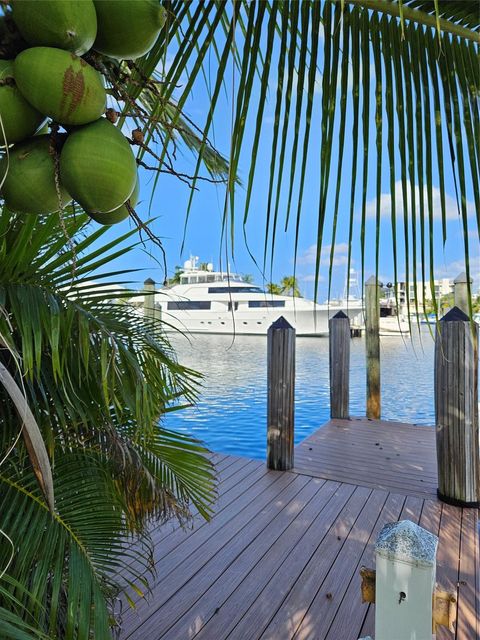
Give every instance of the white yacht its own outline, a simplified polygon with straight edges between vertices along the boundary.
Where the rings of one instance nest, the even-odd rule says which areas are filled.
[[[328,334],[328,320],[341,310],[352,319],[362,312],[362,301],[333,301],[328,304],[318,304],[304,298],[273,294],[266,292],[259,286],[246,281],[239,274],[213,270],[213,265],[209,263],[206,270],[197,268],[197,258],[192,258],[185,263],[177,284],[157,290],[155,302],[167,330],[169,326],[182,331],[195,333],[252,334],[265,334],[272,323],[282,315],[296,330],[297,336],[320,336]]]

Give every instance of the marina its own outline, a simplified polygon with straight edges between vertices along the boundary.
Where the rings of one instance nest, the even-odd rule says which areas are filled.
[[[214,459],[220,476],[219,495],[213,519],[207,524],[196,515],[191,529],[184,530],[171,523],[155,528],[152,534],[156,544],[154,561],[158,576],[148,597],[133,596],[137,609],[125,609],[120,638],[124,640],[194,640],[354,640],[374,632],[374,606],[361,601],[359,568],[372,565],[374,542],[384,522],[409,519],[440,537],[437,558],[437,580],[441,587],[456,594],[456,630],[453,634],[441,626],[437,632],[437,640],[472,640],[479,635],[480,552],[477,509],[464,509],[439,502],[435,494],[436,481],[434,431],[406,424],[355,420],[347,421],[332,420],[295,449],[295,468],[285,472],[267,470],[264,462],[231,455],[215,454]]]
[[[265,418],[266,412],[267,384],[266,371],[267,348],[266,337],[260,336],[197,335],[187,337],[176,335],[174,345],[180,362],[201,372],[205,377],[196,406],[167,414],[164,426],[195,435],[215,451],[265,460],[266,448]],[[416,329],[409,337],[395,336],[381,338],[380,348],[382,381],[383,417],[388,420],[416,423],[431,428],[434,423],[433,382],[433,361],[434,343],[428,326],[422,325],[420,333]],[[298,338],[296,344],[296,363],[295,438],[296,445],[329,419],[329,339]],[[365,415],[365,338],[351,340],[350,406],[353,415]]]
[[[387,588],[407,610],[417,610],[430,639],[431,623],[437,639],[468,640],[479,637],[480,606],[479,595],[480,571],[478,453],[469,444],[478,437],[476,379],[477,357],[467,315],[456,306],[444,318],[433,356],[434,380],[429,381],[430,395],[434,386],[436,429],[400,420],[379,419],[385,401],[380,388],[380,342],[375,280],[369,280],[367,293],[366,376],[366,418],[354,414],[349,403],[351,337],[348,317],[340,313],[330,320],[328,347],[330,418],[299,442],[295,437],[295,364],[297,343],[294,330],[282,317],[270,326],[267,338],[267,389],[266,468],[264,462],[214,451],[213,458],[219,469],[219,496],[211,522],[195,520],[190,531],[171,523],[153,529],[155,571],[161,577],[146,596],[134,597],[135,607],[125,612],[120,634],[121,640],[228,639],[268,640],[352,640],[369,637],[386,624],[388,640],[415,636],[388,624],[394,610],[383,609]],[[389,577],[380,568],[378,545],[381,533],[396,526],[434,540],[431,581],[425,581],[423,611],[407,597],[413,593],[414,559],[406,570],[402,559]],[[365,575],[374,576],[374,585],[385,581],[376,598],[365,590]],[[419,382],[421,375],[409,364],[410,377]],[[398,612],[401,627],[415,627]],[[254,419],[257,429],[266,422]]]

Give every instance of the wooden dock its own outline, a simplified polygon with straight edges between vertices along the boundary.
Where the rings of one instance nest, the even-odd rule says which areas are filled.
[[[480,553],[477,509],[459,509],[436,500],[435,430],[398,423],[357,419],[348,421],[332,420],[295,448],[294,471],[267,471],[265,462],[221,454],[214,456],[220,479],[218,500],[213,518],[209,524],[196,515],[193,528],[185,531],[171,522],[153,531],[157,577],[147,598],[136,597],[136,610],[124,608],[121,640],[257,640],[354,640],[374,632],[374,606],[361,603],[359,570],[362,565],[374,566],[373,547],[383,523],[408,518],[440,537],[436,580],[443,588],[457,592],[458,612],[456,635],[440,629],[437,639],[477,640],[480,636]]]

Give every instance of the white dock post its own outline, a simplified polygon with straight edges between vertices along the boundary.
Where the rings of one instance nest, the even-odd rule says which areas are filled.
[[[376,572],[375,640],[430,640],[432,636],[433,595],[435,587],[437,536],[408,520],[386,524],[380,532],[375,548]]]

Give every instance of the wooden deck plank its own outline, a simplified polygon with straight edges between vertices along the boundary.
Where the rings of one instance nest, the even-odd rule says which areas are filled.
[[[295,453],[295,472],[303,474],[357,484],[408,495],[436,497],[437,477],[434,430],[424,427],[362,419],[351,420],[331,420],[297,446]]]
[[[339,469],[339,463],[335,464],[333,461],[321,463],[313,463],[309,465],[308,469],[301,467],[295,467],[294,472],[306,475],[311,475],[322,478],[324,473],[330,479],[337,479],[341,481],[363,484],[367,482],[376,486],[381,489],[385,489],[410,491],[423,494],[426,493],[436,496],[436,483],[428,479],[415,481],[407,476],[403,476],[399,473],[391,474],[381,474],[376,467],[364,468],[357,464],[353,467],[353,461],[350,461],[346,456],[343,463],[346,467]]]
[[[272,546],[262,560],[249,573],[233,593],[223,602],[217,599],[218,609],[196,636],[194,640],[208,640],[225,635],[232,638],[237,637],[243,638],[252,637],[259,631],[259,621],[266,620],[272,612],[279,608],[288,587],[300,573],[335,521],[353,492],[354,487],[328,481],[323,486],[311,504],[315,517],[309,526],[304,526],[302,520],[297,518],[292,525],[292,531],[288,530],[282,535],[295,544],[289,553],[284,545],[281,553],[277,546]]]
[[[437,554],[437,582],[443,589],[457,593],[458,583],[459,578],[461,526],[462,516],[462,509],[457,508],[443,503],[442,510],[441,521],[439,535],[439,542]],[[452,636],[445,628],[440,627],[437,632],[437,640],[451,640]],[[460,637],[459,640],[467,640]]]
[[[319,585],[328,573],[331,566],[337,556],[357,518],[372,491],[363,487],[357,487],[334,525],[310,559],[308,564],[294,584],[264,631],[260,637],[265,640],[291,640],[304,617],[317,591]]]
[[[292,502],[265,527],[261,534],[251,541],[238,556],[208,588],[202,596],[174,626],[163,637],[169,639],[197,637],[204,624],[214,616],[220,624],[221,633],[226,635],[227,631],[226,627],[231,623],[230,617],[220,608],[230,593],[235,592],[231,612],[247,606],[242,596],[251,597],[251,593],[243,590],[242,594],[235,588],[256,568],[262,567],[263,573],[274,570],[281,558],[288,554],[302,534],[312,523],[319,511],[319,502],[327,503],[338,487],[338,483],[329,483],[316,479],[312,480],[300,491]],[[253,584],[253,589],[259,589],[259,584]],[[210,629],[209,638],[215,637]]]
[[[233,464],[220,471],[218,490],[220,494],[215,506],[215,512],[217,516],[226,506],[240,495],[267,473],[265,466],[257,461],[245,459],[235,459]],[[181,542],[185,541],[193,532],[197,532],[201,527],[205,526],[206,522],[202,516],[195,514],[190,525],[183,529],[176,520],[152,527],[150,533],[155,549],[154,558],[155,564]],[[128,594],[135,603],[140,596],[134,591]],[[132,561],[129,565],[133,567],[136,562]]]
[[[148,618],[131,633],[127,633],[124,637],[139,639],[161,637],[159,632],[168,630],[167,624],[174,623],[178,617],[184,613],[208,587],[209,583],[225,569],[225,562],[229,563],[239,554],[248,541],[258,535],[263,529],[296,495],[311,480],[305,477],[296,476],[279,472],[269,472],[279,476],[269,489],[261,492],[238,513],[234,509],[230,514],[230,525],[214,532],[215,518],[207,527],[210,536],[193,556],[181,561],[170,576],[171,568],[166,568],[161,560],[158,565],[160,581],[153,589],[153,593],[148,604],[143,601],[138,605],[146,604],[150,612],[162,608],[161,616]],[[207,571],[201,571],[210,560]],[[178,593],[178,598],[171,600]]]
[[[478,531],[476,519],[476,509],[463,509],[460,545],[460,558],[458,582],[458,623],[455,637],[459,640],[465,638],[476,637],[480,634],[479,623],[477,616],[479,595],[476,591],[476,571],[479,565],[476,565],[478,544]]]
[[[401,423],[363,420],[331,421],[295,448],[296,468],[290,472],[268,472],[264,462],[222,454],[211,454],[219,472],[218,498],[213,519],[208,523],[194,513],[191,529],[184,530],[170,523],[152,528],[157,576],[153,583],[151,597],[138,599],[137,610],[125,612],[121,640],[266,640],[355,640],[362,635],[374,635],[374,606],[361,603],[359,569],[362,564],[373,566],[373,547],[379,531],[385,522],[408,518],[440,536],[436,577],[440,587],[458,591],[458,621],[456,640],[473,640],[480,637],[479,569],[478,510],[464,510],[441,503],[436,497],[435,430]],[[440,630],[436,640],[445,640],[453,636]]]
[[[273,493],[283,491],[295,478],[282,473],[266,472],[263,468],[258,470],[258,476],[251,486],[246,487],[240,483],[233,489],[234,497],[227,507],[220,510],[210,523],[206,523],[190,532],[179,530],[173,534],[173,540],[169,538],[169,545],[161,544],[156,546],[155,565],[158,576],[153,583],[152,592],[144,598],[132,595],[136,604],[136,610],[127,609],[123,619],[123,626],[127,630],[134,624],[134,620],[140,620],[144,612],[151,610],[150,601],[155,601],[158,605],[157,592],[161,591],[162,598],[182,587],[180,581],[185,573],[190,575],[201,568],[211,555],[202,555],[201,550],[212,536],[216,536],[216,545],[209,549],[209,554],[214,554],[216,547],[224,545],[225,536],[232,536],[231,529],[243,518],[253,517],[256,505],[267,503]],[[172,572],[173,577],[165,588],[165,579]]]
[[[352,579],[359,560],[364,552],[372,530],[375,526],[388,496],[385,492],[376,490],[372,492],[348,535],[344,545],[337,556],[294,636],[294,640],[314,640],[325,637],[341,603],[346,590]]]
[[[420,453],[417,451],[415,456],[405,451],[400,452],[390,448],[382,446],[381,438],[366,446],[362,443],[355,442],[350,440],[343,439],[335,443],[328,440],[318,441],[306,441],[298,445],[297,456],[303,459],[337,458],[339,456],[345,456],[350,457],[362,464],[371,464],[373,454],[375,458],[375,463],[379,468],[387,470],[394,469],[408,472],[412,477],[429,475],[436,480],[437,476],[437,469],[436,460],[431,456],[431,452]]]

